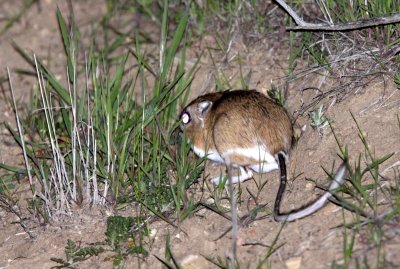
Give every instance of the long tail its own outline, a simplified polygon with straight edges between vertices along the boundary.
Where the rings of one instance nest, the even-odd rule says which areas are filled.
[[[307,206],[294,212],[286,214],[280,214],[280,206],[282,198],[286,188],[287,179],[285,158],[282,153],[278,153],[278,158],[280,169],[280,184],[277,195],[275,200],[274,211],[274,217],[275,221],[280,222],[287,222],[302,218],[312,214],[322,208],[332,196],[332,192],[343,184],[345,180],[345,174],[347,169],[345,163],[340,166],[327,192],[320,197],[318,199]]]

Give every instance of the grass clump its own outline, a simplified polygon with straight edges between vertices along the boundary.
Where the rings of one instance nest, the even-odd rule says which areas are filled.
[[[348,163],[349,180],[335,196],[336,202],[344,208],[353,213],[350,217],[343,215],[345,229],[343,232],[343,258],[340,262],[334,261],[332,265],[333,268],[348,268],[351,264],[356,266],[356,268],[370,268],[373,262],[373,268],[387,268],[384,252],[384,245],[394,239],[389,235],[393,233],[392,227],[398,222],[400,210],[399,205],[399,184],[398,171],[395,170],[394,177],[390,179],[383,176],[381,165],[392,157],[394,153],[385,154],[384,156],[377,157],[370,146],[363,131],[353,115],[352,116],[354,121],[358,129],[360,139],[365,151],[365,155],[360,154],[353,164]],[[335,134],[334,134],[339,145],[343,156],[350,156],[347,148],[342,147]],[[362,244],[358,245],[355,238],[361,238]],[[393,181],[394,185],[387,187],[388,181]],[[358,248],[354,248],[357,244]]]
[[[310,61],[321,65],[328,66],[332,66],[332,60],[352,54],[357,54],[361,52],[365,52],[374,48],[379,48],[386,47],[390,48],[396,46],[400,32],[400,28],[399,24],[388,24],[390,25],[379,26],[347,32],[305,32],[300,43],[308,54]],[[396,0],[381,1],[377,0],[365,1],[348,1],[344,0],[336,1],[327,0],[325,1],[316,1],[313,11],[305,20],[310,22],[318,20],[330,24],[337,24],[372,19],[378,17],[390,16],[400,12],[400,2]],[[306,9],[305,2],[303,8],[300,4],[300,11]]]
[[[184,192],[198,177],[202,170],[201,160],[193,162],[188,160],[189,147],[184,140],[179,147],[175,130],[178,126],[176,119],[179,107],[186,100],[187,92],[196,67],[185,71],[185,45],[188,16],[184,15],[172,32],[168,23],[168,2],[164,0],[161,33],[160,59],[158,68],[146,60],[146,56],[139,39],[135,39],[135,47],[116,56],[113,43],[98,50],[95,37],[91,46],[86,54],[84,64],[80,65],[79,56],[84,53],[78,51],[79,31],[73,22],[67,24],[61,12],[57,10],[57,17],[66,55],[67,77],[66,87],[40,59],[29,57],[19,45],[13,44],[16,49],[36,71],[37,79],[37,86],[27,122],[21,119],[21,115],[17,114],[17,119],[21,124],[21,129],[17,131],[7,127],[26,155],[25,168],[2,165],[10,173],[2,177],[5,187],[11,188],[7,179],[31,173],[31,191],[30,206],[37,217],[45,221],[58,214],[70,214],[74,205],[118,205],[119,209],[131,204],[137,204],[147,212],[161,215],[174,213],[179,219],[182,208],[190,208],[193,204]],[[179,49],[180,62],[175,61]],[[109,63],[110,55],[111,51],[113,60]],[[118,35],[114,42],[120,42]]]
[[[8,173],[1,176],[0,204],[13,209],[13,190],[24,186],[15,179],[29,178],[30,194],[27,198],[28,208],[34,217],[35,223],[46,223],[66,215],[72,216],[75,208],[91,206],[112,207],[118,210],[133,208],[133,217],[109,217],[107,221],[106,241],[82,247],[69,239],[65,250],[66,259],[52,259],[62,268],[69,267],[107,251],[113,253],[111,258],[115,267],[120,267],[129,255],[146,256],[144,238],[149,236],[147,226],[151,216],[156,216],[172,225],[186,218],[198,205],[186,191],[199,177],[203,170],[203,159],[191,161],[188,156],[191,146],[177,134],[177,116],[181,105],[186,102],[187,95],[196,67],[185,69],[188,14],[183,14],[177,25],[169,21],[168,2],[164,0],[160,29],[159,63],[149,61],[140,36],[134,39],[134,45],[125,50],[120,35],[113,35],[107,26],[102,31],[111,41],[104,44],[98,41],[103,35],[95,35],[88,48],[83,54],[79,30],[73,21],[68,23],[60,11],[56,12],[66,58],[65,81],[56,76],[51,69],[35,56],[31,57],[15,42],[13,46],[35,71],[37,80],[27,118],[18,112],[15,97],[13,107],[15,108],[18,131],[7,125],[9,131],[21,148],[25,157],[25,167],[16,167],[0,164]],[[25,218],[21,217],[21,226],[26,227]],[[13,77],[9,74],[11,90]],[[22,214],[18,211],[13,211],[18,217]]]

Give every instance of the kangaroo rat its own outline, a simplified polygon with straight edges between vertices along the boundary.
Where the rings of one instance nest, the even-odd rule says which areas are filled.
[[[194,153],[200,157],[206,157],[214,162],[223,163],[239,169],[241,173],[237,176],[232,176],[232,183],[242,182],[253,177],[252,171],[259,173],[265,173],[280,168],[280,186],[275,200],[274,211],[274,217],[276,221],[292,221],[310,215],[323,207],[331,196],[331,192],[344,182],[346,168],[344,163],[339,169],[328,191],[314,202],[302,209],[286,214],[279,214],[280,203],[286,186],[286,163],[289,158],[289,154],[292,143],[293,129],[290,119],[285,109],[274,102],[261,93],[254,90],[235,90],[208,94],[200,96],[187,105],[181,113],[181,129],[185,131]],[[219,184],[220,177],[212,178],[212,183]]]

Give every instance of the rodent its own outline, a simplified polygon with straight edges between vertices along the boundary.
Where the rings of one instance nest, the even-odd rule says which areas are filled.
[[[275,200],[274,211],[274,217],[276,221],[292,221],[310,215],[324,206],[332,195],[332,191],[342,185],[345,178],[346,166],[342,164],[330,186],[328,191],[314,202],[302,209],[286,214],[280,214],[280,205],[286,185],[286,168],[293,139],[293,127],[289,116],[285,109],[261,93],[255,90],[231,90],[222,92],[210,93],[198,97],[189,103],[182,111],[180,116],[181,124],[181,130],[185,132],[194,153],[200,157],[206,156],[212,161],[225,164],[239,169],[241,173],[237,176],[232,176],[232,183],[242,182],[253,177],[252,171],[259,173],[265,173],[280,168],[280,186]],[[212,183],[219,184],[220,177],[212,178]]]

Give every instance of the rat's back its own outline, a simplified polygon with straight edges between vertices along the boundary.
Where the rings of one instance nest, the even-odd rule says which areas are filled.
[[[293,131],[290,119],[285,109],[274,102],[261,93],[253,90],[238,90],[234,91],[225,91],[220,98],[214,102],[212,108],[214,117],[214,124],[213,133],[214,141],[220,153],[229,151],[233,151],[238,148],[245,149],[253,148],[261,146],[273,156],[280,151],[288,153],[292,142]]]

